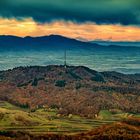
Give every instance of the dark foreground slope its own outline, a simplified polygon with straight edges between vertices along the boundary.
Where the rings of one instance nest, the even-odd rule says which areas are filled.
[[[75,67],[73,66],[67,66],[67,69],[63,66],[49,66],[43,67],[35,66],[33,67],[22,67],[16,68],[12,70],[2,71],[0,73],[0,100],[4,100],[16,105],[23,107],[30,108],[32,111],[36,109],[45,105],[58,109],[59,113],[64,115],[71,114],[77,114],[82,116],[91,117],[97,116],[100,110],[121,110],[125,112],[136,113],[140,113],[140,74],[130,75],[125,75],[120,73],[114,72],[102,72],[100,73],[96,71],[90,69],[86,67],[80,66]]]
[[[0,140],[37,140],[140,140],[140,120],[135,118],[130,118],[130,119],[122,121],[123,122],[116,123],[109,125],[105,125],[91,131],[83,133],[75,134],[76,135],[58,134],[47,133],[45,134],[34,134],[22,131],[23,132],[16,132],[12,131],[0,133]]]

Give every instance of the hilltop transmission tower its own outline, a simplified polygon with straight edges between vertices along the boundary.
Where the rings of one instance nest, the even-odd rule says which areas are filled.
[[[64,55],[64,66],[66,69],[67,65],[67,52],[65,48]]]

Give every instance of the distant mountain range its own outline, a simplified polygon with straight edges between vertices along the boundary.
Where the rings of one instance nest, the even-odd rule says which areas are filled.
[[[122,46],[134,46],[132,47],[136,46],[134,47],[140,47],[140,41],[133,42],[127,41],[106,41],[98,40],[100,41],[96,40],[94,41],[89,42],[91,43],[95,43],[99,45],[107,46],[111,45]]]
[[[74,39],[68,38],[63,36],[57,35],[44,36],[38,37],[29,37],[29,36],[22,38],[24,37],[10,36],[2,36],[4,35],[0,36],[0,50],[9,50],[13,49],[17,50],[26,49],[56,49],[79,49],[77,48],[88,49],[94,48],[99,49],[119,49],[123,47],[120,46],[126,46],[128,46],[125,44],[120,45],[121,44],[114,43],[102,42],[96,42],[98,41],[91,42],[87,42],[81,41]],[[131,44],[129,48],[133,47],[132,46]],[[130,44],[128,43],[127,43],[128,45]]]
[[[85,42],[77,41],[79,40],[72,39],[65,37],[57,35],[49,35],[51,36],[34,37],[23,37],[25,38],[14,36],[0,36],[0,48],[7,49],[13,48],[20,49],[26,48],[31,49],[52,48],[52,49],[55,48],[55,49],[60,48],[58,49],[67,48],[71,48],[87,46],[93,46],[93,44],[89,43]],[[96,44],[94,44],[94,45],[99,46]]]

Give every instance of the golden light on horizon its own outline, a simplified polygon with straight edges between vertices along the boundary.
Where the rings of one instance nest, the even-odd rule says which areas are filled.
[[[140,28],[135,26],[125,26],[117,24],[117,25],[110,24],[108,25],[98,25],[94,23],[89,22],[80,24],[71,22],[61,21],[56,21],[49,23],[39,24],[30,18],[29,18],[22,20],[10,19],[6,19],[0,18],[0,35],[12,35],[24,37],[25,36],[34,36],[32,37],[38,36],[42,36],[46,35],[55,34],[61,35],[72,38],[76,38],[82,40],[104,40],[123,41],[140,41]]]

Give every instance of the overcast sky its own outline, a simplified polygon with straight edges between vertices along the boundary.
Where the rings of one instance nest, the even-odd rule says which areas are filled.
[[[31,36],[40,36],[52,34],[58,34],[66,36],[83,40],[94,40],[94,39],[122,41],[126,40],[129,41],[140,41],[140,0],[0,0],[0,34],[3,35]]]

